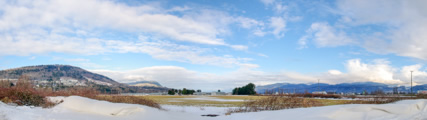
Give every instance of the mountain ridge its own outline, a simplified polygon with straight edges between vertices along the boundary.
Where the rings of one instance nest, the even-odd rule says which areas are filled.
[[[402,93],[409,93],[410,91],[410,87],[394,85],[390,85],[381,83],[371,82],[352,82],[354,83],[350,83],[330,84],[323,83],[315,84],[305,84],[301,83],[297,84],[287,83],[276,83],[268,85],[258,86],[256,88],[257,93],[265,93],[266,91],[276,93],[274,92],[295,93],[299,93],[319,91],[323,91],[337,93],[358,93],[360,94],[364,92],[368,92],[369,93],[377,91],[382,91],[386,93],[391,93],[395,92]],[[421,85],[413,86],[413,92],[417,92],[419,90],[427,90],[427,84],[423,84],[425,85]]]
[[[121,84],[103,75],[91,72],[88,71],[79,67],[68,65],[61,65],[57,64],[55,65],[43,65],[27,66],[2,70],[0,72],[0,79],[17,79],[21,76],[24,75],[28,76],[31,80],[40,81],[64,81],[64,79],[71,80],[77,80],[80,82],[93,82],[96,84],[113,85],[117,85]]]
[[[57,64],[55,65],[41,65],[27,66],[15,68],[0,70],[0,80],[8,80],[12,83],[16,83],[17,80],[22,76],[27,76],[29,80],[33,81],[33,83],[36,87],[61,89],[65,89],[71,87],[87,87],[94,88],[99,91],[103,93],[134,93],[157,92],[164,92],[170,89],[165,87],[141,86],[131,86],[124,83],[120,83],[106,76],[88,71],[79,67],[68,65],[61,65]]]

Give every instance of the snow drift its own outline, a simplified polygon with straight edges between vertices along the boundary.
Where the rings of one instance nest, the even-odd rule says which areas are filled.
[[[418,100],[405,100],[394,103],[377,105],[356,104],[348,105],[341,105],[320,107],[292,109],[275,111],[265,111],[253,113],[240,113],[229,116],[233,119],[241,119],[264,120],[278,120],[283,118],[290,119],[315,120],[372,120],[372,119],[379,120],[427,120],[427,110],[426,103],[427,105],[427,100],[423,99]]]
[[[15,120],[25,120],[30,119],[43,120],[47,119],[54,120],[72,120],[76,119],[83,120],[99,119],[116,120],[120,120],[124,119],[131,120],[135,119],[166,120],[172,119],[177,120],[203,120],[207,119],[224,120],[239,120],[243,119],[258,120],[274,120],[289,119],[336,120],[346,119],[350,120],[373,119],[380,120],[401,119],[410,120],[414,119],[419,120],[427,119],[427,99],[413,100],[408,100],[400,101],[395,103],[378,105],[363,105],[359,104],[347,105],[341,105],[320,107],[306,108],[290,109],[274,111],[268,111],[244,113],[236,113],[227,116],[223,115],[216,117],[201,117],[202,114],[207,114],[213,110],[204,110],[207,112],[202,112],[203,110],[195,108],[184,111],[171,110],[167,111],[140,105],[117,103],[112,103],[104,101],[100,101],[77,96],[71,96],[69,97],[54,97],[50,99],[57,102],[63,100],[63,102],[53,108],[45,109],[39,107],[21,106],[12,106],[0,102],[0,119]],[[175,107],[175,109],[179,109],[182,107]],[[218,110],[225,110],[223,109],[215,109]],[[174,109],[174,107],[170,107],[169,108]]]
[[[100,101],[82,97],[76,96],[71,96],[64,99],[64,102],[56,106],[57,107],[78,111],[78,112],[91,113],[103,115],[114,115],[112,116],[128,115],[137,112],[141,113],[145,110],[139,106],[137,106],[133,104],[118,104],[105,101]]]

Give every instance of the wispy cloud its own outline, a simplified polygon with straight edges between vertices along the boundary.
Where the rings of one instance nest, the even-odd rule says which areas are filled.
[[[331,25],[321,22],[316,22],[307,30],[310,31],[308,36],[313,35],[312,39],[319,47],[331,47],[347,45],[353,45],[361,47],[371,52],[379,54],[393,54],[425,60],[427,60],[427,53],[424,51],[427,50],[427,34],[425,34],[427,26],[425,22],[427,19],[426,15],[427,11],[423,5],[426,4],[426,1],[388,1],[384,0],[374,1],[344,0],[341,0],[336,2],[337,7],[330,10],[330,12],[340,17],[336,22]],[[307,44],[307,37],[302,37],[298,43],[303,46]]]
[[[328,24],[329,23],[320,22],[318,23],[313,23],[309,29],[307,31],[307,35],[304,36],[299,39],[298,43],[300,46],[300,48],[306,48],[307,46],[308,40],[313,40],[316,44],[316,46],[321,47],[333,47],[346,45],[353,44],[355,43],[353,39],[347,35],[344,31],[337,30],[333,27]]]
[[[40,1],[25,1],[14,2],[10,1],[2,2],[0,22],[0,55],[26,55],[52,53],[62,53],[71,54],[92,55],[108,53],[141,53],[148,54],[154,58],[164,60],[184,62],[195,64],[203,64],[223,66],[234,66],[243,63],[248,58],[241,58],[228,55],[217,55],[207,52],[210,48],[197,47],[201,44],[224,47],[228,47],[234,50],[244,51],[248,50],[248,46],[242,45],[235,45],[227,43],[219,36],[226,36],[231,33],[228,27],[234,23],[238,23],[240,27],[247,29],[258,29],[263,23],[250,18],[239,16],[233,16],[221,11],[205,9],[201,9],[193,10],[193,8],[186,6],[175,6],[169,9],[164,8],[160,5],[152,4],[144,4],[136,6],[130,6],[126,4],[110,1],[85,0],[59,1],[42,0]],[[120,39],[106,39],[103,35],[111,33],[108,31],[114,31],[121,32],[135,36],[139,36],[138,40],[134,38]],[[181,12],[178,16],[169,12]],[[142,36],[139,34],[150,34],[151,37]],[[178,44],[178,42],[186,42],[191,44]]]

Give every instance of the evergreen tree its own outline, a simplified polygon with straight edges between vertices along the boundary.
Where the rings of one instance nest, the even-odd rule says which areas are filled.
[[[175,90],[173,89],[169,89],[168,92],[169,95],[175,95]]]

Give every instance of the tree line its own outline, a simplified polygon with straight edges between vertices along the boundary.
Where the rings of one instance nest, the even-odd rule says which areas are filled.
[[[195,90],[183,88],[182,90],[180,89],[169,89],[168,92],[169,95],[176,95],[174,94],[183,95],[191,95],[196,92]]]

